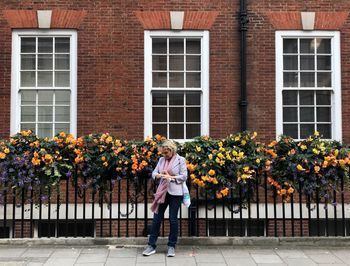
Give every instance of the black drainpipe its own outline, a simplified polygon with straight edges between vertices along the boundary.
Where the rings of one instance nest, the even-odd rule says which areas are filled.
[[[240,90],[240,99],[239,103],[241,114],[241,131],[245,131],[247,128],[247,105],[248,105],[246,93],[246,38],[247,26],[249,19],[248,20],[247,7],[246,0],[240,0],[240,31],[241,35],[240,44],[240,79],[241,83]]]

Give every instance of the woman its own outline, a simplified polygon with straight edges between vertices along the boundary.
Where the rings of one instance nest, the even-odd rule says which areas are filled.
[[[156,251],[156,242],[159,234],[161,223],[164,217],[164,212],[169,204],[170,233],[168,240],[168,248],[167,257],[175,257],[175,247],[177,242],[178,232],[178,213],[183,197],[183,182],[185,182],[187,178],[187,167],[185,158],[177,154],[176,150],[177,148],[175,143],[170,140],[164,140],[159,147],[159,149],[163,156],[159,160],[157,165],[152,174],[152,179],[161,179],[160,183],[156,192],[154,201],[151,208],[154,213],[152,225],[147,247],[142,254],[145,256],[153,255]]]

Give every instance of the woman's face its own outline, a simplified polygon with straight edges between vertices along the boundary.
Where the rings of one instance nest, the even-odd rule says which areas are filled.
[[[162,154],[165,159],[169,159],[171,158],[173,154],[172,154],[171,150],[167,149],[168,148],[163,148],[161,152],[162,152]]]

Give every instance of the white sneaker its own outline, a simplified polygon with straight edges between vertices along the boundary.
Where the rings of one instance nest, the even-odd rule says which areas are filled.
[[[146,249],[144,250],[142,254],[144,255],[142,256],[149,256],[155,253],[156,253],[156,251],[152,246],[148,245]]]

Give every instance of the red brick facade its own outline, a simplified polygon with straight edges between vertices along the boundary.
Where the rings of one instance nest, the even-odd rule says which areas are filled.
[[[0,93],[1,104],[0,111],[0,137],[9,136],[10,124],[11,50],[11,28],[37,28],[35,10],[53,10],[51,28],[78,28],[78,106],[77,123],[78,135],[107,131],[119,137],[132,138],[143,138],[144,86],[143,71],[144,65],[143,34],[144,28],[151,28],[155,20],[162,23],[161,28],[169,28],[169,11],[185,11],[184,29],[198,29],[205,28],[210,30],[210,134],[214,137],[221,137],[240,130],[239,111],[240,66],[239,61],[239,1],[188,1],[184,2],[174,1],[116,1],[111,4],[105,1],[55,1],[30,1],[11,1],[1,2],[0,27],[1,38],[0,45],[1,54],[0,61],[1,84]],[[325,0],[301,1],[287,1],[277,4],[272,0],[248,1],[248,13],[250,21],[248,27],[247,63],[248,67],[247,79],[248,85],[248,128],[259,132],[263,140],[272,140],[275,136],[275,29],[301,29],[300,11],[316,11],[315,29],[335,29],[341,31],[341,57],[346,59],[350,52],[347,37],[350,33],[348,13],[343,11],[350,9],[350,2]],[[343,59],[342,64],[342,87],[343,137],[345,141],[350,142],[350,126],[347,120],[350,110],[347,104],[350,100],[348,76],[350,65]],[[153,23],[146,15],[153,15]]]

